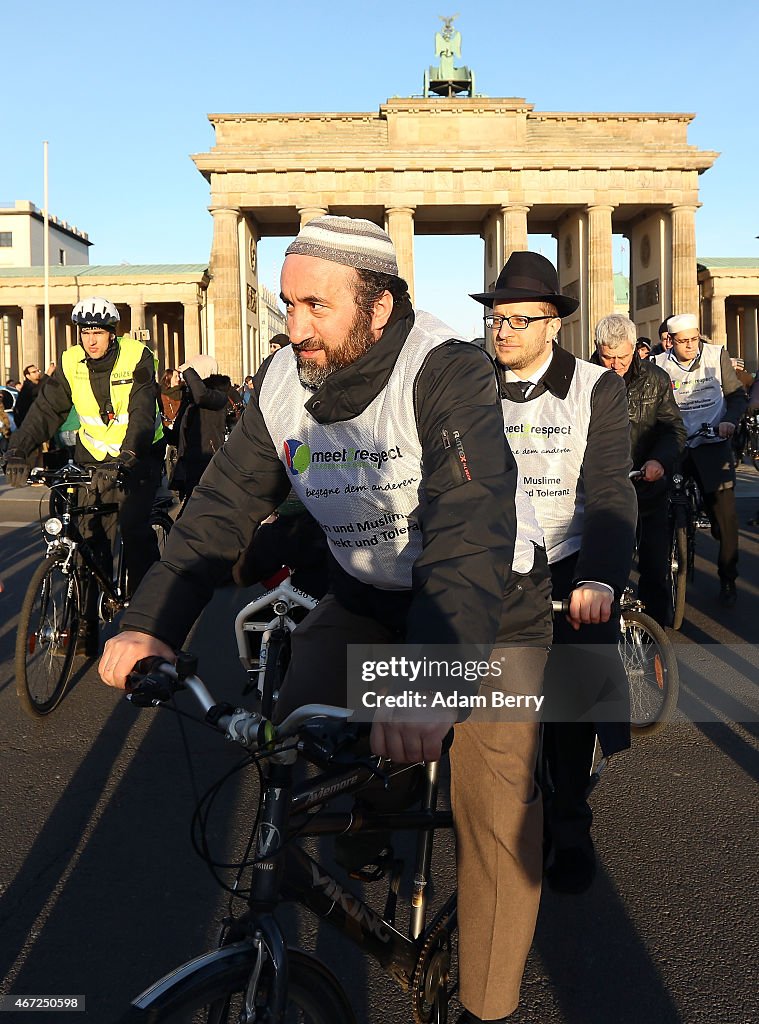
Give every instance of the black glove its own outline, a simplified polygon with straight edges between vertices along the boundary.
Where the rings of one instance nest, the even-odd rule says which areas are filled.
[[[92,475],[92,485],[97,491],[102,492],[112,487],[118,482],[124,483],[132,469],[136,466],[138,461],[134,453],[124,450],[120,454],[118,459],[113,462],[100,465],[94,468]]]
[[[10,450],[7,455],[4,467],[6,477],[9,484],[14,487],[22,487],[26,485],[31,470],[31,466],[26,457],[14,450]]]

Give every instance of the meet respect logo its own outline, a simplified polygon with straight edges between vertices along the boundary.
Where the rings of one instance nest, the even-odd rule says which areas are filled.
[[[319,450],[313,449],[307,444],[297,439],[286,439],[283,445],[286,466],[292,476],[302,475],[309,471],[333,471],[366,467],[378,469],[389,463],[404,458],[398,445],[386,449],[372,450],[353,447]]]

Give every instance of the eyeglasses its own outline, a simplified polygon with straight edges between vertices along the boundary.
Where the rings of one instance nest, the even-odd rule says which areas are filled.
[[[521,315],[515,315],[508,317],[493,314],[489,314],[484,316],[484,321],[487,328],[495,331],[499,333],[505,321],[512,330],[524,330],[533,322],[537,321],[554,319],[554,317],[546,315],[533,317]]]

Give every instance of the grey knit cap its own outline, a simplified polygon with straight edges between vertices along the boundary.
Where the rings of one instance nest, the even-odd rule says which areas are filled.
[[[389,235],[374,223],[364,219],[326,215],[315,218],[304,225],[297,237],[286,250],[286,255],[295,254],[307,255],[342,264],[358,269],[367,270],[394,276],[399,276],[395,250]]]

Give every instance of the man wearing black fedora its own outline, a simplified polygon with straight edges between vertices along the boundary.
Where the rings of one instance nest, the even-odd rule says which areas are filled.
[[[586,798],[596,733],[606,756],[629,746],[626,682],[616,649],[620,626],[612,606],[627,584],[631,565],[636,518],[636,497],[628,476],[631,467],[628,410],[624,384],[616,374],[577,358],[556,343],[562,320],[578,309],[578,300],[560,293],[557,273],[551,262],[539,254],[519,251],[511,254],[492,291],[471,296],[486,307],[485,326],[495,353],[507,436],[545,536],[554,599],[569,600],[569,612],[554,619],[554,646],[546,672],[546,721],[544,740],[552,791],[546,795],[546,879],[556,891],[577,893],[589,888],[595,873],[595,855],[590,833],[592,814]],[[608,645],[590,655],[586,646],[592,644]]]

